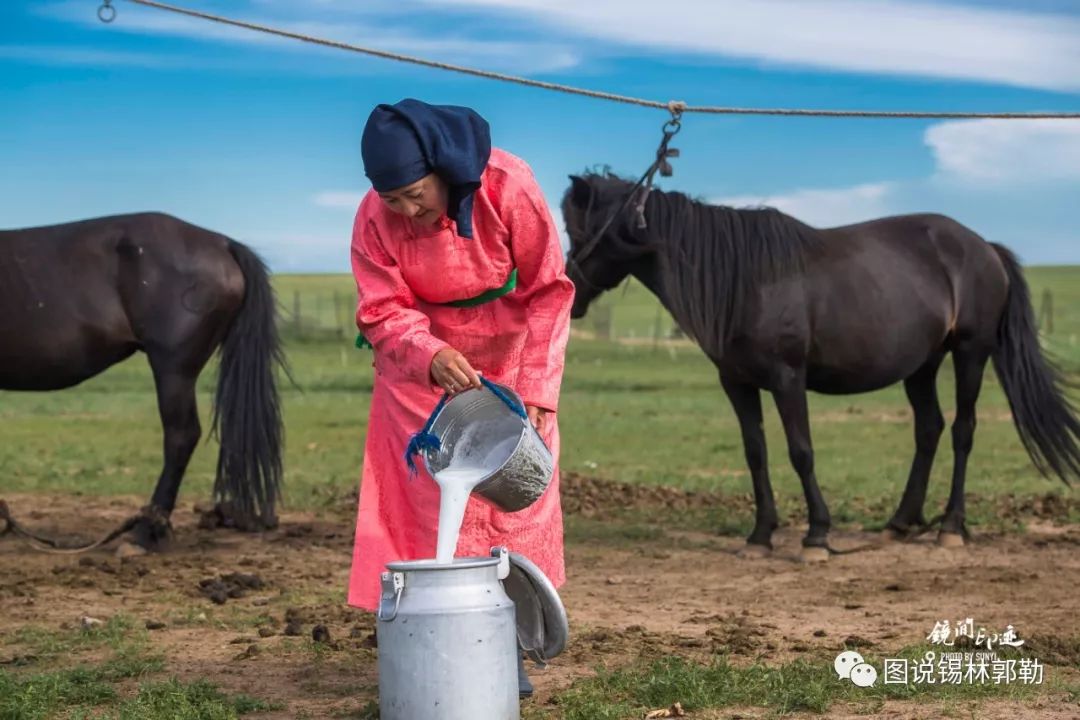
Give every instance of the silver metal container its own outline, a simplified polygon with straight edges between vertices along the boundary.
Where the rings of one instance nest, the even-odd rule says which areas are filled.
[[[382,595],[377,615],[380,720],[519,720],[518,667],[515,608],[500,582],[510,571],[509,554],[501,548],[490,558],[456,558],[452,564],[439,564],[432,560],[389,563],[382,577]]]
[[[488,387],[467,390],[450,398],[434,418],[430,432],[440,439],[440,450],[424,452],[424,461],[428,471],[432,475],[453,465],[481,469],[483,477],[473,490],[473,494],[504,512],[515,512],[530,506],[542,496],[553,476],[554,462],[550,451],[532,425],[513,410]],[[520,397],[508,387],[492,383],[523,411],[524,405]]]

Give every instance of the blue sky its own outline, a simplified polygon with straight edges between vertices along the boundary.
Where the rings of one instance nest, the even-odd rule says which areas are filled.
[[[7,0],[0,8],[0,228],[22,227],[139,210],[162,210],[236,237],[256,247],[277,271],[347,272],[352,216],[366,186],[358,141],[370,108],[406,97],[473,106],[492,123],[494,143],[524,157],[533,168],[561,225],[558,203],[571,173],[604,163],[625,174],[638,175],[651,159],[665,113],[513,86],[275,39],[113,0],[119,16],[110,26],[96,20],[97,0]],[[898,0],[365,0],[175,0],[178,4],[332,38],[467,65],[660,100],[679,99],[695,104],[946,110],[1080,110],[1080,3],[1069,0],[998,0],[937,2]],[[949,213],[989,239],[1008,244],[1028,263],[1080,263],[1080,121],[890,121],[693,116],[688,116],[675,144],[683,152],[664,186],[732,205],[771,203],[815,225],[826,226],[902,212],[931,211]]]

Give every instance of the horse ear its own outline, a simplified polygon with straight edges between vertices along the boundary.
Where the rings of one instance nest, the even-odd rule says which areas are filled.
[[[588,181],[581,177],[574,175],[570,175],[571,184],[571,199],[574,205],[582,207],[587,206],[592,194],[592,189]]]

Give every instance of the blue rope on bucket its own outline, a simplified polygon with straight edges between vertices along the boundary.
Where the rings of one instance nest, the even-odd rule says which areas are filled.
[[[404,457],[409,470],[410,478],[416,475],[417,471],[414,459],[415,454],[426,451],[435,452],[441,448],[441,440],[430,431],[436,418],[449,399],[449,395],[444,394],[429,417],[423,428],[418,432],[412,435],[406,449]]]
[[[420,431],[412,435],[406,449],[404,457],[409,470],[409,476],[414,477],[417,472],[414,456],[422,452],[437,452],[441,447],[441,441],[431,430],[436,418],[449,399],[450,395],[444,394],[432,412],[424,426]],[[523,405],[518,404],[496,384],[481,376],[481,383],[523,420],[527,420],[527,413]]]
[[[481,376],[481,383],[486,387],[497,397],[501,400],[516,414],[523,419],[527,420],[527,413],[523,405],[519,405],[496,384]]]

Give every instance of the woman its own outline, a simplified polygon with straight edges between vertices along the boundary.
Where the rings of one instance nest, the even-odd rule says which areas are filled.
[[[361,144],[365,172],[373,187],[359,207],[353,230],[352,264],[358,290],[357,326],[374,349],[375,381],[366,440],[349,598],[350,605],[375,611],[380,595],[379,576],[389,561],[435,558],[440,489],[425,472],[410,480],[403,456],[411,434],[421,428],[442,395],[480,386],[479,374],[513,388],[525,401],[528,416],[556,458],[556,473],[547,491],[531,508],[505,514],[472,497],[465,512],[456,556],[487,556],[492,546],[503,545],[530,558],[557,587],[564,583],[563,532],[557,467],[559,437],[556,417],[574,287],[564,273],[562,248],[553,219],[528,165],[510,153],[491,147],[488,123],[470,108],[433,106],[412,99],[375,108],[367,122]],[[521,693],[532,692],[520,666]]]

